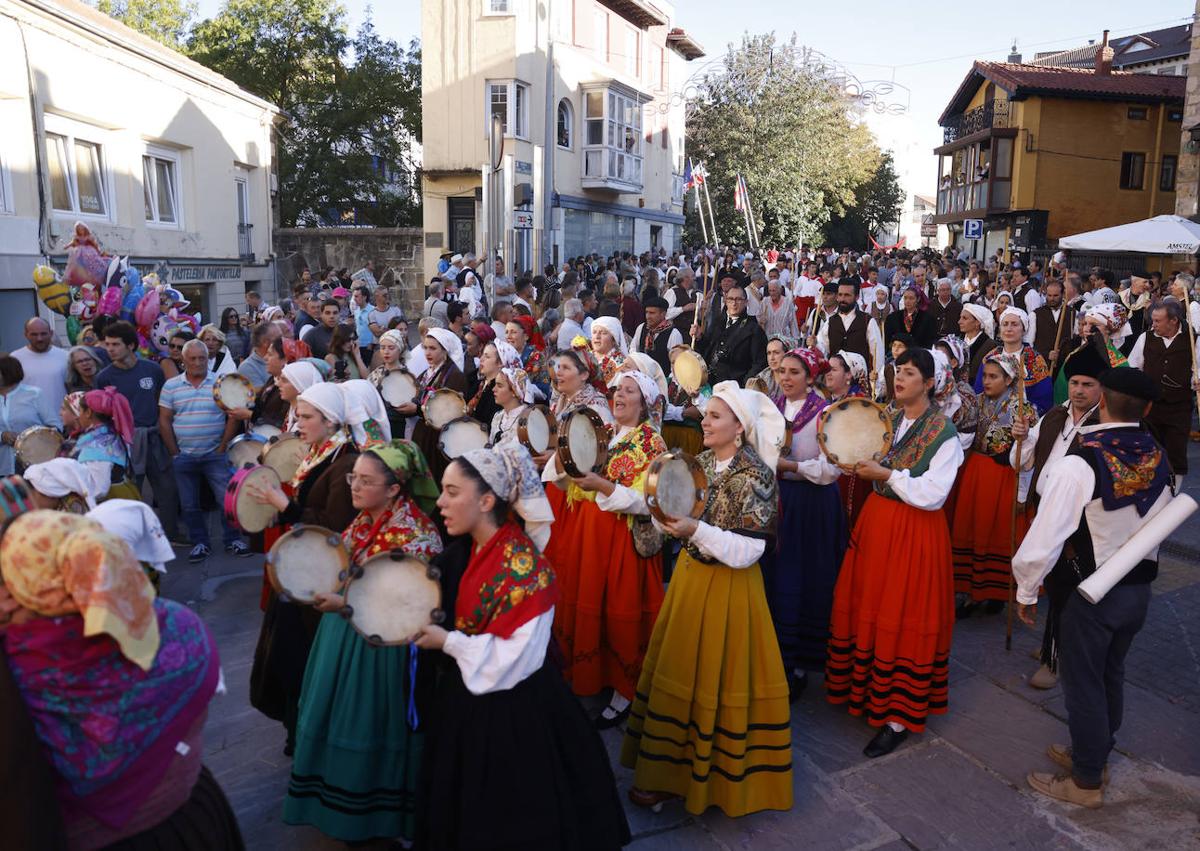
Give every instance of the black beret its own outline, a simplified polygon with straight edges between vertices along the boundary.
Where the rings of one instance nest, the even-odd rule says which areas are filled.
[[[669,303],[663,298],[656,295],[645,300],[643,304],[644,308],[656,308],[664,310],[669,309]]]
[[[1100,379],[1101,385],[1105,388],[1135,398],[1149,402],[1158,401],[1161,395],[1160,389],[1156,383],[1141,370],[1126,366],[1109,369],[1101,374]]]
[[[1110,368],[1107,356],[1102,354],[1094,345],[1088,344],[1069,355],[1063,366],[1066,379],[1078,376],[1083,376],[1097,379]]]

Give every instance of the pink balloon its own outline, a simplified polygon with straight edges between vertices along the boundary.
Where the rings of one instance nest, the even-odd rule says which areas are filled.
[[[139,302],[134,312],[135,322],[138,327],[151,327],[160,314],[158,291],[152,290],[145,294]]]
[[[100,300],[98,309],[98,313],[102,315],[115,316],[119,313],[122,300],[122,291],[120,287],[109,287],[104,293]]]
[[[105,283],[110,260],[93,246],[84,244],[72,247],[67,252],[68,256],[64,279],[70,286],[80,286],[86,283],[91,283],[99,287]]]

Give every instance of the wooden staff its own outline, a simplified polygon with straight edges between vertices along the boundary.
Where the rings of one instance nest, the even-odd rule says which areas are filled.
[[[1066,316],[1069,309],[1068,303],[1065,298],[1065,282],[1060,282],[1060,289],[1062,293],[1060,305],[1060,316],[1058,322],[1057,332],[1049,366],[1050,374],[1053,380],[1055,372],[1055,367],[1058,360],[1058,354],[1063,334]]]
[[[1015,601],[1015,579],[1012,569],[1011,562],[1017,548],[1016,537],[1016,525],[1018,513],[1019,481],[1021,470],[1021,458],[1023,438],[1018,437],[1015,442],[1017,465],[1015,472],[1014,491],[1011,510],[1010,543],[1010,568],[1008,580],[1008,604],[1007,609],[1005,650],[1011,652]],[[1023,357],[1018,354],[1018,398],[1015,416],[1024,417],[1025,391],[1025,367]]]
[[[1192,364],[1192,371],[1193,385],[1200,377],[1200,364],[1197,363],[1196,354],[1196,344],[1195,331],[1192,325],[1190,317],[1190,299],[1186,286],[1183,286],[1184,304],[1185,309],[1184,321],[1189,333],[1189,339]],[[1200,409],[1200,390],[1195,391],[1198,409]]]
[[[709,260],[706,250],[704,262],[704,285],[701,300],[694,314],[693,326],[699,328],[701,324],[704,309],[709,293]],[[693,332],[691,335],[691,345],[694,350],[696,345],[697,335]]]

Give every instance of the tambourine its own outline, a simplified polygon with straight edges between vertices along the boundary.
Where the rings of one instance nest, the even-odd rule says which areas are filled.
[[[426,400],[422,407],[422,414],[427,425],[435,429],[442,429],[449,423],[468,414],[468,406],[462,394],[450,388],[442,388],[433,392]]]
[[[556,440],[557,424],[548,407],[541,405],[529,405],[517,420],[517,434],[519,442],[523,445],[535,456],[543,454],[553,446]]]
[[[758,391],[766,395],[768,394],[769,388],[767,382],[763,379],[757,376],[755,376],[747,380],[745,387],[745,389]]]
[[[863,461],[881,459],[891,446],[893,431],[891,419],[883,406],[863,398],[848,397],[825,408],[819,415],[817,434],[818,445],[830,462],[836,465],[850,466]]]
[[[707,498],[708,482],[701,466],[693,456],[680,450],[663,453],[652,460],[648,468],[644,491],[645,502],[652,516],[661,522],[684,517],[698,518],[702,515]]]
[[[704,359],[697,353],[690,349],[679,352],[672,366],[672,375],[677,385],[692,398],[708,383],[708,371]]]
[[[381,380],[378,388],[380,395],[387,404],[394,408],[415,402],[419,392],[419,386],[417,380],[406,370],[401,368],[389,371]]]
[[[34,464],[43,463],[57,457],[60,451],[64,440],[62,434],[56,429],[49,426],[34,426],[22,430],[17,436],[13,444],[16,457],[23,467],[28,467]]]
[[[282,482],[291,482],[310,447],[295,433],[283,433],[275,437],[269,438],[260,455],[260,461],[263,465],[274,469]]]
[[[261,423],[251,426],[250,433],[261,437],[266,441],[273,437],[278,436],[282,434],[282,429],[276,426],[266,423]]]
[[[382,646],[406,644],[416,637],[424,626],[442,622],[445,616],[441,608],[440,571],[422,560],[398,550],[378,554],[348,569],[350,581],[345,593],[346,606],[340,612],[369,643]]]
[[[600,472],[605,466],[608,456],[609,429],[600,415],[590,408],[585,407],[570,413],[559,424],[557,431],[557,453],[564,470],[572,477],[580,477],[589,472]]]
[[[267,443],[267,437],[252,433],[240,435],[232,440],[229,445],[226,453],[228,461],[235,470],[250,465],[255,465]]]
[[[240,408],[254,408],[255,392],[252,382],[247,378],[239,373],[229,373],[216,379],[213,388],[213,397],[219,407],[225,411],[229,411]]]
[[[444,457],[450,460],[457,458],[471,450],[487,447],[489,437],[487,427],[477,420],[467,415],[451,421],[442,428],[438,438],[438,447]]]
[[[312,604],[318,594],[333,594],[339,591],[348,577],[349,554],[340,536],[331,530],[318,526],[296,525],[275,542],[266,557],[268,579],[277,592],[297,602]]]
[[[254,484],[269,488],[277,488],[281,486],[280,476],[270,467],[258,465],[251,465],[235,471],[226,488],[223,503],[224,514],[229,523],[244,532],[253,534],[263,530],[274,522],[277,512],[273,506],[261,503],[249,494],[248,486]]]

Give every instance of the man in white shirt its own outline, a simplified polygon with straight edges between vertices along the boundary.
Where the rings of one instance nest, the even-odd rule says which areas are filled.
[[[1138,337],[1128,357],[1129,366],[1142,370],[1161,390],[1161,396],[1145,419],[1146,426],[1164,447],[1173,472],[1178,479],[1188,472],[1188,442],[1194,397],[1193,353],[1188,335],[1182,331],[1183,309],[1179,302],[1169,299],[1156,305],[1151,312],[1151,329]]]
[[[68,352],[64,349],[54,346],[52,328],[47,320],[35,316],[26,321],[24,328],[27,345],[10,353],[22,364],[25,377],[23,382],[40,390],[47,410],[53,412],[55,427],[61,426],[60,413],[63,401],[66,395],[66,384],[68,361]]]
[[[882,366],[885,362],[883,337],[879,324],[871,320],[870,316],[859,308],[857,303],[858,287],[849,281],[838,285],[836,296],[836,311],[821,324],[816,337],[816,345],[827,358],[841,351],[853,352],[863,357],[875,381],[877,395],[886,390]]]
[[[562,351],[569,350],[573,339],[578,336],[588,338],[583,326],[585,315],[581,299],[573,298],[567,300],[563,305],[563,319],[556,340],[556,351]]]

